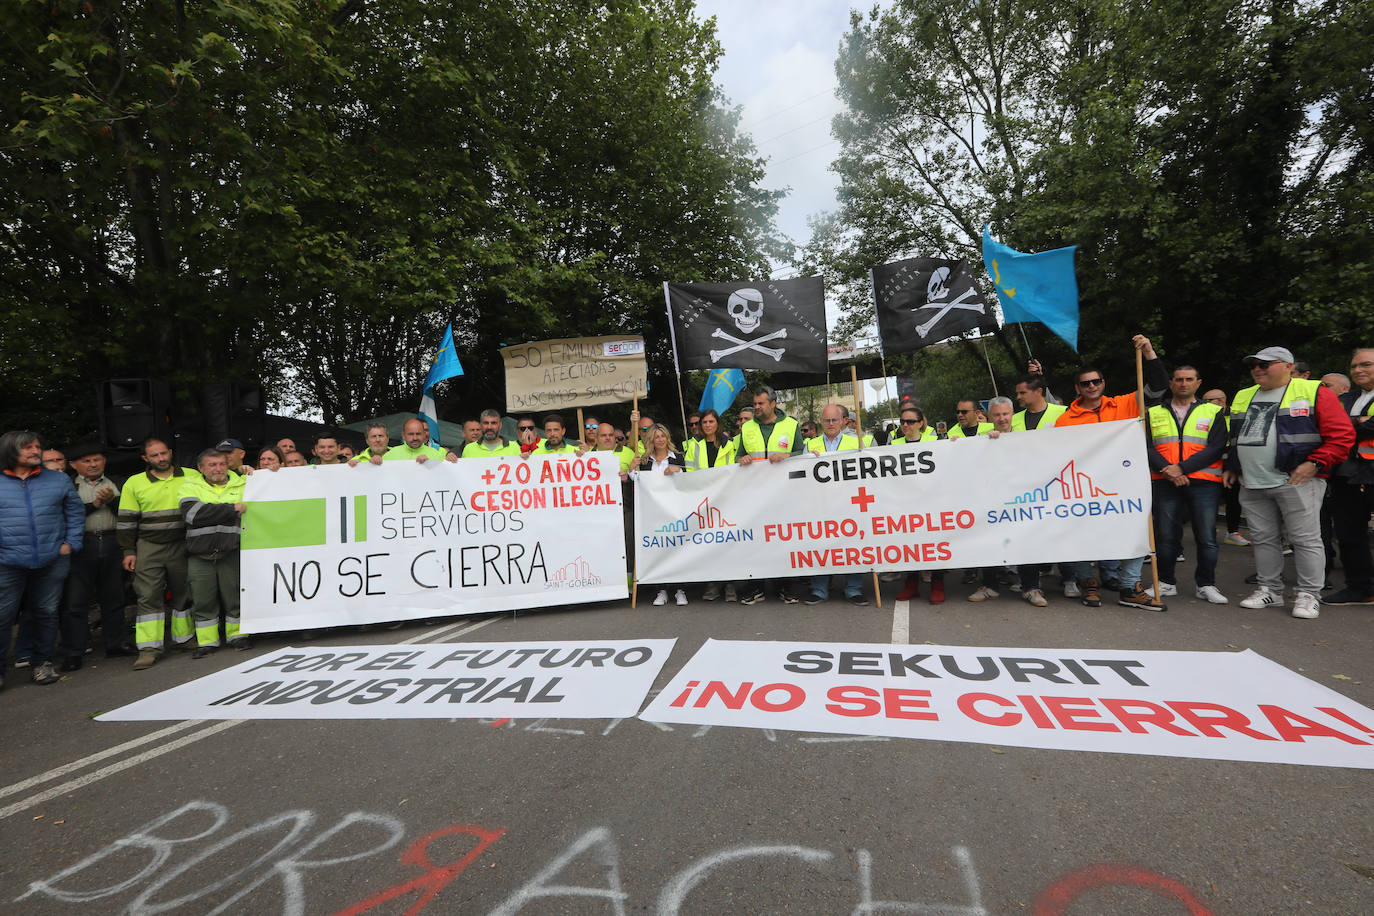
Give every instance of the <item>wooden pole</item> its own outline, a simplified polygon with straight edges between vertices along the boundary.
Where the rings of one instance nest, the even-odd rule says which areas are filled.
[[[861,451],[864,446],[864,432],[862,422],[860,390],[858,383],[856,366],[851,363],[851,383],[855,406],[856,431],[858,436],[858,447]],[[879,576],[875,568],[872,572],[875,593],[875,606],[882,607]]]
[[[686,442],[690,435],[687,423],[685,409],[685,402],[682,389],[680,372],[674,377],[676,378],[682,424],[684,452]]]
[[[581,442],[584,448],[588,447],[585,426],[583,407],[577,407],[577,414],[578,441]]]
[[[632,469],[637,457],[638,430],[639,422],[635,420],[630,424],[631,428],[629,446],[632,456]],[[631,580],[631,604],[632,610],[637,608],[637,551],[636,549]],[[638,396],[635,392],[632,397],[632,411],[638,412]]]
[[[1153,592],[1156,601],[1163,605],[1160,589],[1157,561],[1157,555],[1153,524],[1153,511],[1147,514],[1147,529],[1149,541],[1153,587]],[[1135,349],[1137,385],[1137,396],[1139,411],[1139,422],[1146,423],[1146,412],[1143,371],[1143,351],[1139,348]]]

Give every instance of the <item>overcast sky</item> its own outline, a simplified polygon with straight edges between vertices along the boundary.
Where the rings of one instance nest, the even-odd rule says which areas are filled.
[[[830,119],[841,110],[834,96],[834,62],[841,37],[848,30],[851,4],[846,0],[696,0],[700,17],[716,16],[718,36],[725,52],[716,79],[731,103],[743,107],[742,128],[754,137],[759,152],[768,160],[767,188],[791,190],[780,206],[778,227],[798,244],[805,244],[809,237],[806,218],[834,208],[836,177],[828,168],[839,147],[830,134]]]

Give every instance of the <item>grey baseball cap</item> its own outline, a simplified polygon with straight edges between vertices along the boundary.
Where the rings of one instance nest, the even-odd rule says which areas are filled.
[[[1277,361],[1291,363],[1295,361],[1292,352],[1284,347],[1273,346],[1265,348],[1254,354],[1246,356],[1243,361],[1247,363],[1254,362],[1272,362]]]

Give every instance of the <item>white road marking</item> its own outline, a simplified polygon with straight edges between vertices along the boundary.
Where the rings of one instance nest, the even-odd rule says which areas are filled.
[[[192,733],[53,787],[0,810],[0,820],[32,808],[54,798],[70,793],[107,777],[198,741],[252,720],[226,720]],[[206,724],[206,720],[186,720],[116,746],[92,754],[39,775],[0,789],[1,798],[53,780],[97,762],[195,726]],[[500,619],[499,615],[473,622],[461,621],[419,634],[396,644],[405,645],[427,642],[435,643],[470,633]]]
[[[163,745],[126,759],[118,761],[100,769],[49,789],[0,810],[0,819],[27,810],[59,796],[64,795],[146,761],[241,724],[245,720],[232,720],[214,724],[204,730],[187,735]]]
[[[52,781],[74,771],[99,761],[122,753],[144,744],[155,741],[198,724],[202,724],[204,720],[185,720],[121,744],[90,755],[84,758],[42,773],[36,776],[8,786],[0,788],[0,798],[23,791],[33,786]]]
[[[893,620],[891,640],[892,644],[909,644],[910,640],[909,625],[909,608],[910,602],[906,600],[896,600],[894,604]]]

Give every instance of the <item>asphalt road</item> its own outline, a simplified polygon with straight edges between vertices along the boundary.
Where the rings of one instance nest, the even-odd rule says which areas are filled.
[[[578,913],[1265,914],[1374,912],[1374,843],[1371,771],[653,724],[637,720],[400,720],[99,723],[91,716],[290,643],[274,637],[247,654],[228,652],[198,662],[179,654],[142,673],[97,659],[56,686],[40,688],[19,681],[0,695],[0,912],[33,913]],[[1036,611],[1011,594],[978,606],[951,575],[951,601],[935,608],[920,600],[894,613],[891,583],[886,607],[703,604],[631,610],[628,603],[480,618],[384,633],[333,635],[310,644],[677,637],[676,649],[657,681],[662,685],[708,637],[888,643],[905,620],[911,643],[1127,649],[1251,649],[1372,708],[1370,608],[1330,608],[1316,621],[1293,620],[1282,610],[1240,610],[1249,551],[1224,546],[1221,581],[1234,603],[1221,608],[1180,597],[1165,615],[1110,606],[1093,611],[1061,598]]]

